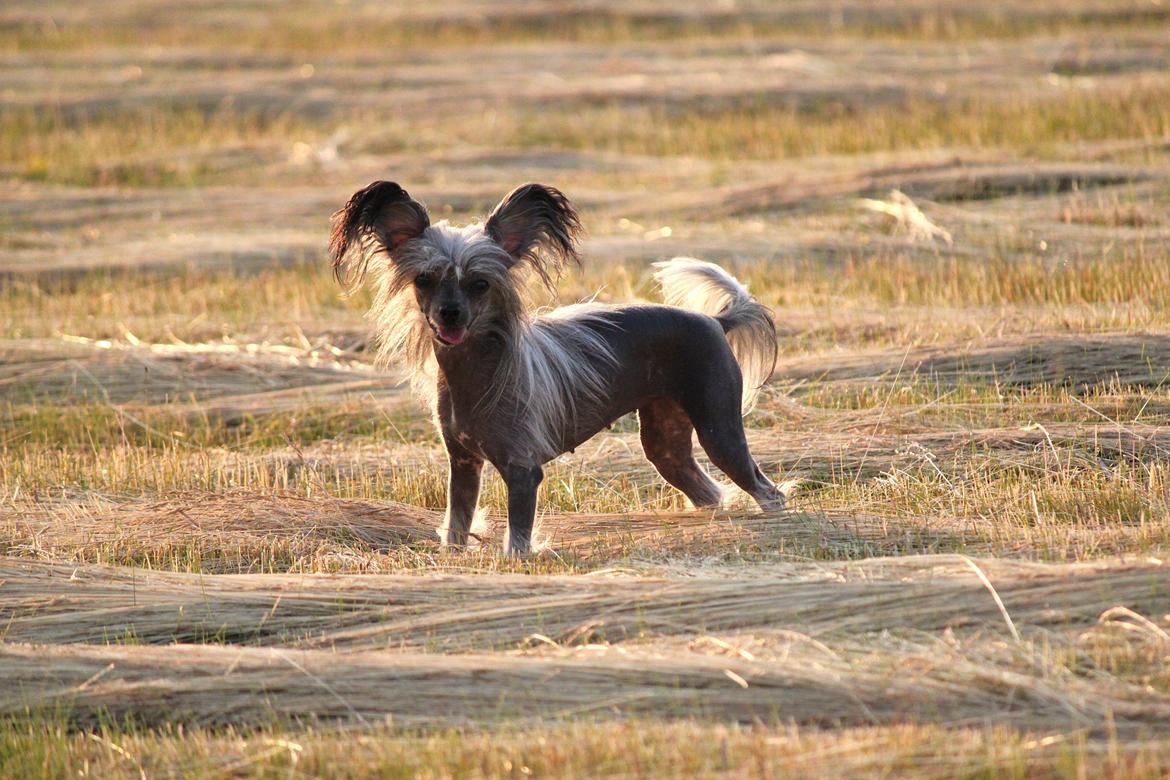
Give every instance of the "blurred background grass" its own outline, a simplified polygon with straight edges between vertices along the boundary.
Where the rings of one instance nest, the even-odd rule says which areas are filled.
[[[17,0],[0,6],[0,549],[7,557],[191,572],[474,572],[480,584],[499,574],[751,578],[764,569],[821,577],[826,566],[896,555],[895,567],[941,552],[1120,566],[1113,556],[1159,561],[1170,547],[1165,459],[1170,408],[1170,7],[1148,0],[738,2],[733,4],[453,2],[430,8],[349,0],[70,3]],[[561,280],[558,302],[653,300],[648,263],[680,253],[725,263],[775,310],[782,337],[778,375],[747,424],[753,448],[769,473],[803,482],[789,519],[693,516],[642,460],[632,419],[551,466],[541,497],[556,554],[520,563],[482,552],[443,554],[417,530],[437,521],[446,488],[442,457],[426,413],[370,358],[366,293],[341,298],[323,257],[328,217],[354,190],[379,177],[399,180],[440,219],[473,220],[522,180],[558,185],[580,205],[588,231],[585,266]],[[586,776],[599,772],[688,776],[915,774],[923,776],[1164,776],[1167,744],[1092,722],[1085,730],[1040,734],[1012,730],[1006,709],[992,730],[929,721],[836,730],[804,714],[792,724],[729,725],[688,711],[620,726],[601,723],[604,708],[560,727],[368,730],[361,736],[304,727],[181,729],[116,722],[78,733],[67,717],[0,721],[0,773],[6,776],[231,775]],[[1076,711],[1077,691],[1137,697],[1127,729],[1164,704],[1160,615],[1124,640],[1021,624],[1029,645],[1002,645],[998,622],[964,634],[912,632],[941,658],[964,660],[963,692],[1010,673]],[[829,656],[894,660],[897,641],[885,633],[820,639]],[[636,641],[662,654],[699,652],[650,631]],[[0,616],[23,621],[36,600],[6,599],[0,580]],[[484,502],[498,516],[505,497],[493,476]],[[384,535],[403,521],[415,535],[391,544]],[[1062,569],[1061,593],[1080,592],[1076,577]],[[1111,595],[1083,592],[1089,614]],[[757,639],[727,635],[719,653]],[[115,637],[133,657],[134,632]],[[500,652],[531,653],[527,639]]]

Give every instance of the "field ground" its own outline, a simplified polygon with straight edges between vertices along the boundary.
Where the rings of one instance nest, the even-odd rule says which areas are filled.
[[[1163,777],[1170,771],[1170,5],[1142,0],[737,3],[722,10],[680,11],[675,3],[450,3],[431,16],[362,2],[13,2],[0,9],[0,777],[698,776]],[[498,556],[503,490],[494,476],[484,491],[492,521],[478,550],[441,552],[434,534],[444,502],[444,463],[425,412],[369,356],[364,294],[340,298],[323,259],[329,213],[373,178],[398,179],[439,218],[472,219],[527,179],[557,184],[579,202],[589,234],[584,267],[561,281],[560,301],[652,299],[648,263],[682,253],[726,263],[776,312],[782,338],[777,373],[748,421],[751,446],[769,473],[796,486],[789,515],[690,511],[642,458],[633,419],[551,465],[541,494],[543,554],[520,562]]]

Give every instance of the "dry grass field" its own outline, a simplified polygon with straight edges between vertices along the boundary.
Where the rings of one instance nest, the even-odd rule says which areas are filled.
[[[1153,0],[747,0],[711,4],[457,0],[428,7],[355,1],[8,0],[0,9],[0,777],[1165,777],[1170,771],[1170,3]],[[648,263],[683,253],[726,264],[776,312],[782,340],[777,372],[748,421],[750,443],[769,475],[797,484],[789,514],[690,511],[643,459],[633,418],[549,466],[538,522],[545,552],[519,561],[498,555],[504,494],[494,475],[484,489],[493,524],[480,548],[454,554],[438,548],[446,466],[426,412],[370,355],[364,296],[341,298],[324,259],[328,217],[350,193],[377,177],[400,180],[440,218],[474,219],[520,181],[554,183],[578,202],[589,234],[584,267],[561,281],[560,302],[652,300]]]

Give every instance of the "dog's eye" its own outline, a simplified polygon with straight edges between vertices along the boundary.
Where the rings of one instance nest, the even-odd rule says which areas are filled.
[[[489,282],[484,279],[478,279],[471,282],[468,289],[473,293],[477,294],[481,294],[485,292],[489,289]]]
[[[434,278],[431,274],[423,273],[416,276],[414,282],[416,286],[421,289],[427,289],[433,287],[435,282]]]

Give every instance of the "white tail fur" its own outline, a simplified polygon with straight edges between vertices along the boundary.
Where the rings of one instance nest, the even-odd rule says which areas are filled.
[[[712,316],[722,325],[743,375],[742,411],[746,414],[754,405],[760,389],[767,382],[774,370],[777,352],[777,336],[771,312],[752,297],[747,289],[731,275],[717,265],[692,258],[678,257],[670,260],[654,263],[656,270],[654,277],[661,288],[665,303]]]

